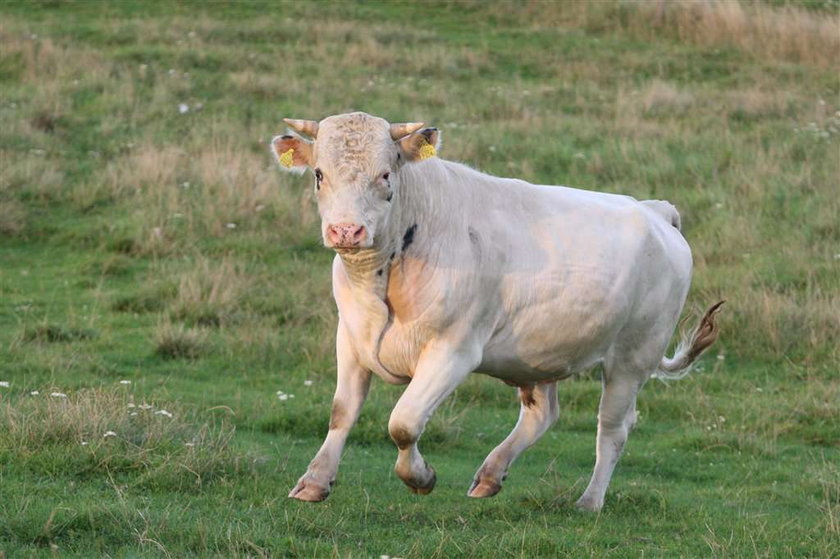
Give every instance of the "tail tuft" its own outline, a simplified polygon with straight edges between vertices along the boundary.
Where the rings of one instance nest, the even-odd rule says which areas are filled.
[[[715,320],[717,314],[725,301],[721,300],[709,307],[696,328],[687,336],[682,339],[678,346],[673,358],[663,358],[657,370],[652,376],[656,378],[670,380],[678,380],[689,374],[693,365],[698,357],[716,341],[719,332],[719,328]]]

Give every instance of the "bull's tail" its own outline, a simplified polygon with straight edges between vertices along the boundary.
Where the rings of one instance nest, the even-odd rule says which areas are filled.
[[[689,373],[697,358],[717,340],[719,329],[714,317],[726,301],[722,300],[714,304],[706,311],[699,324],[689,335],[684,337],[678,345],[675,353],[672,358],[663,357],[658,369],[652,376],[656,378],[671,380],[681,379]]]

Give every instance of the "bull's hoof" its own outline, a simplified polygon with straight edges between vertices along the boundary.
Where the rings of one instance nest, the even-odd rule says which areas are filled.
[[[320,502],[326,499],[329,495],[330,491],[330,487],[317,484],[314,480],[303,477],[297,484],[293,490],[289,493],[288,497],[307,502]]]
[[[424,483],[418,483],[414,480],[408,481],[405,482],[411,492],[420,495],[426,495],[432,492],[436,483],[436,473],[433,468],[429,468],[431,475],[429,479]]]
[[[603,502],[597,500],[584,494],[581,498],[577,500],[575,504],[576,508],[583,511],[592,512],[599,512],[603,506]]]
[[[502,486],[498,481],[486,479],[475,479],[468,491],[467,496],[474,498],[485,498],[495,496],[502,488]]]

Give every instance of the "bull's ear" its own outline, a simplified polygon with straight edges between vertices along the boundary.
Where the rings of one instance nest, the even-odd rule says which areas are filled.
[[[302,173],[312,165],[312,143],[292,135],[282,135],[274,138],[271,143],[271,148],[282,169],[288,172],[298,173]]]
[[[402,154],[406,161],[412,162],[419,161],[436,156],[441,144],[441,135],[437,128],[425,128],[403,138],[398,141],[399,147]]]

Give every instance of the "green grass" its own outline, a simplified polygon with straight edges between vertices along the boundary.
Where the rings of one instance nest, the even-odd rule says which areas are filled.
[[[76,3],[48,1],[0,4],[0,382],[0,466],[0,555],[221,556],[487,557],[492,556],[836,556],[840,540],[840,136],[839,43],[812,30],[837,25],[836,4],[809,2],[779,21],[763,3],[748,5],[764,27],[731,31],[691,26],[704,3],[672,5],[659,28],[651,23],[651,3],[535,3],[517,7],[498,3]],[[720,340],[695,374],[677,384],[648,383],[638,400],[641,415],[599,516],[580,513],[572,507],[592,473],[599,371],[560,384],[561,417],[557,425],[515,464],[501,494],[480,502],[464,497],[476,467],[513,426],[519,409],[513,389],[486,377],[472,378],[439,408],[421,441],[425,456],[438,472],[438,486],[428,498],[411,495],[391,470],[397,452],[387,434],[387,417],[401,390],[377,381],[349,441],[336,486],[328,501],[314,506],[285,499],[325,435],[334,382],[335,309],[329,283],[331,253],[320,246],[310,179],[279,174],[266,146],[284,117],[318,118],[354,108],[397,121],[424,120],[444,132],[443,155],[495,174],[670,200],[679,207],[696,262],[689,314],[718,296],[727,299]]]

